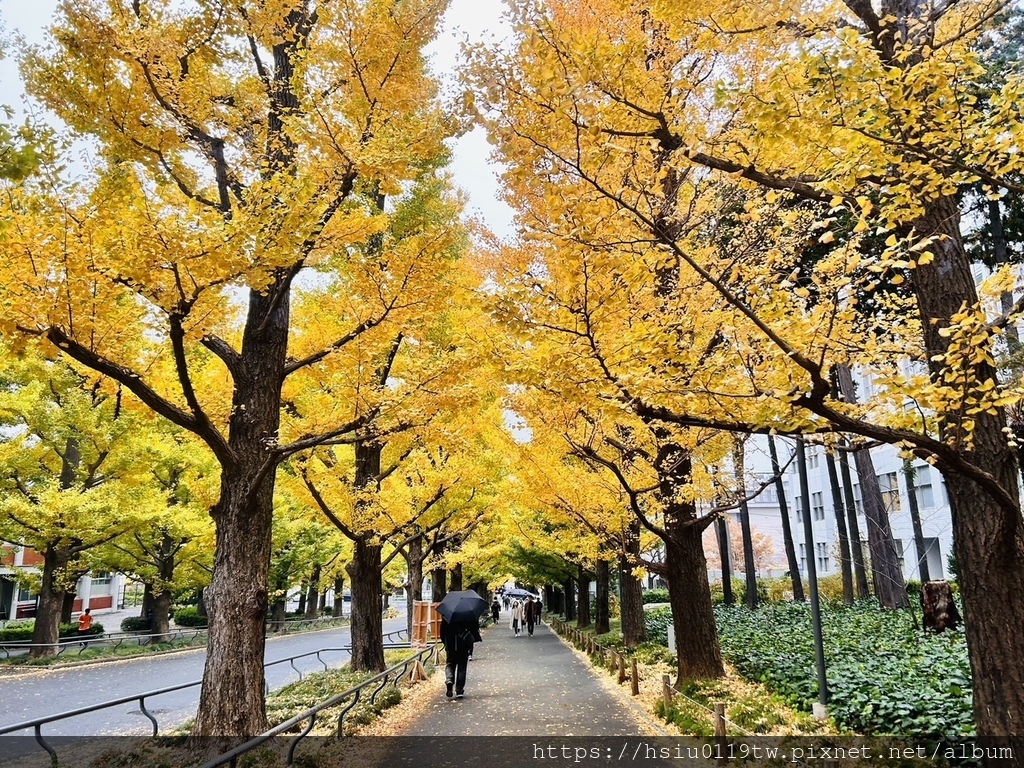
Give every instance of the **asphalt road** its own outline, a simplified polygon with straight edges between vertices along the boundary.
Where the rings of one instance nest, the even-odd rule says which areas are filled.
[[[0,676],[0,727],[132,695],[202,679],[205,649],[177,653],[61,669],[47,669]],[[119,705],[43,726],[43,734],[54,736],[121,735],[150,735],[152,726],[136,702]],[[349,643],[349,627],[268,638],[265,659],[270,662],[307,652],[330,648],[340,649],[320,656],[333,669],[348,660],[349,654],[341,648]],[[198,686],[146,699],[146,709],[157,719],[162,734],[194,717],[200,690]],[[323,670],[323,664],[313,657],[297,661],[270,666],[266,671],[268,685],[272,690],[298,680],[296,669],[304,673]],[[403,616],[384,621],[384,633],[406,628]],[[13,735],[31,735],[31,729]]]

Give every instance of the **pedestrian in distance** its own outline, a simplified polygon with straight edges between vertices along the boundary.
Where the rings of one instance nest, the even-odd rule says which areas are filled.
[[[525,618],[523,605],[521,601],[517,600],[512,602],[511,615],[511,626],[515,637],[519,637]]]
[[[474,642],[483,642],[479,629],[479,622],[450,624],[442,617],[441,626],[441,638],[445,648],[446,656],[445,678],[447,699],[462,699],[464,695],[467,673],[468,662],[472,655]]]
[[[532,597],[528,597],[524,607],[524,615],[528,636],[533,636],[534,629],[535,615],[534,601]]]
[[[90,634],[93,620],[91,616],[91,609],[87,608],[78,616],[78,633],[81,635],[85,635]]]
[[[500,605],[497,597],[495,597],[491,605],[492,620],[496,625],[499,620],[500,612]]]

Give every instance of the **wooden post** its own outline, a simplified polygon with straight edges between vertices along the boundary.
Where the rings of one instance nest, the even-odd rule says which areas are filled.
[[[620,654],[619,656],[618,673],[618,681],[621,685],[626,679],[625,660],[624,656]]]
[[[636,656],[631,659],[631,693],[634,697],[639,695],[639,680]]]
[[[665,708],[666,718],[668,717],[669,708],[671,707],[673,695],[672,694],[672,690],[670,682],[670,676],[663,673],[662,678],[663,688],[662,692],[663,698],[663,703]]]
[[[715,718],[714,729],[716,738],[724,738],[726,735],[726,724],[725,715],[726,707],[725,703],[717,702],[714,707],[715,711]]]

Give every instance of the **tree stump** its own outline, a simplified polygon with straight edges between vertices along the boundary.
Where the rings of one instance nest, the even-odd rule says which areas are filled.
[[[962,619],[953,598],[952,590],[948,581],[928,581],[922,585],[921,595],[923,614],[923,622],[925,629],[939,632],[958,627]]]

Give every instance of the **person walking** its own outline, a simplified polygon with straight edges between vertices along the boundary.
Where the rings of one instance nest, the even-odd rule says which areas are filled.
[[[447,699],[462,699],[464,695],[467,673],[468,662],[472,655],[474,642],[482,642],[478,620],[468,623],[450,624],[442,617],[441,626],[441,638],[445,648],[446,656],[445,678]]]
[[[515,637],[519,638],[524,619],[524,612],[522,602],[518,600],[512,602],[511,615],[511,621],[510,625],[514,633]]]
[[[499,621],[500,611],[500,604],[497,597],[495,597],[492,602],[491,607],[492,620],[495,625]]]
[[[527,597],[526,603],[524,607],[524,616],[528,634],[528,636],[533,637],[535,617],[535,604],[532,597]]]
[[[86,635],[91,634],[93,619],[91,615],[91,609],[87,608],[79,615],[77,620],[78,624],[78,631],[79,635]]]

